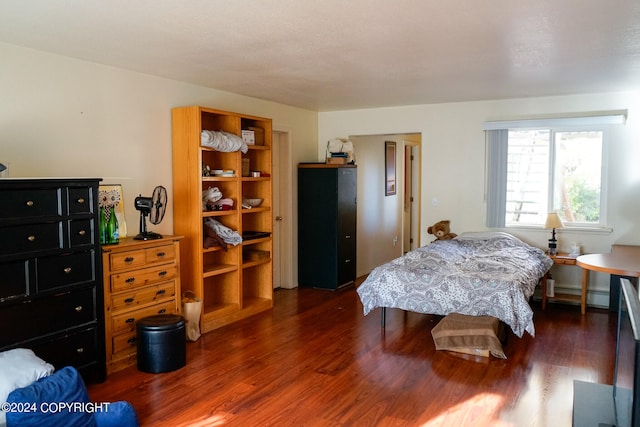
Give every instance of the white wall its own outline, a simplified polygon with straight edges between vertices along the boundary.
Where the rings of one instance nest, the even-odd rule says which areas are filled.
[[[292,139],[292,163],[323,160],[328,139],[353,135],[422,134],[422,168],[420,240],[428,243],[427,227],[440,219],[451,218],[453,232],[485,229],[484,179],[484,137],[481,126],[484,121],[538,115],[574,112],[629,109],[628,121],[612,142],[609,153],[608,221],[614,230],[610,233],[560,233],[560,250],[567,249],[572,241],[578,241],[586,252],[608,252],[612,243],[640,244],[640,169],[637,165],[640,154],[640,118],[640,93],[634,92],[410,106],[403,107],[318,113],[266,101],[0,43],[0,162],[9,163],[11,177],[79,176],[104,178],[104,183],[123,183],[128,234],[137,234],[138,214],[133,207],[133,199],[139,194],[149,195],[156,185],[164,185],[172,195],[171,160],[171,108],[186,105],[199,105],[273,118],[274,129],[290,131]],[[514,232],[529,243],[544,247],[549,234],[546,230]],[[168,234],[173,231],[172,208],[163,222],[153,230]],[[593,289],[606,291],[604,275],[595,274]],[[297,182],[294,174],[292,195],[294,208],[297,202]],[[434,196],[440,201],[436,208],[430,204]]]
[[[274,130],[290,131],[292,143],[292,163],[314,159],[317,151],[317,113],[310,111],[184,83],[0,43],[0,163],[10,164],[9,177],[102,177],[105,183],[122,183],[124,192],[126,220],[129,235],[137,235],[139,215],[132,204],[137,194],[150,195],[155,185],[164,185],[169,192],[170,203],[172,192],[171,116],[172,107],[196,105],[272,118]],[[173,232],[173,214],[171,206],[162,223],[152,227],[154,231],[169,234]],[[292,192],[294,207],[297,202],[297,185]]]
[[[420,239],[429,243],[428,226],[441,219],[450,219],[453,233],[485,230],[486,207],[484,197],[485,144],[482,123],[488,120],[510,119],[558,114],[628,109],[627,124],[614,134],[609,149],[607,216],[612,232],[559,232],[560,250],[568,251],[572,241],[578,242],[586,253],[609,252],[613,243],[640,245],[640,169],[638,165],[640,157],[640,92],[624,92],[536,98],[424,105],[374,109],[327,112],[319,113],[318,158],[322,158],[326,141],[333,138],[351,135],[365,135],[407,133],[420,133],[422,137],[422,166]],[[608,276],[597,273],[591,275],[589,302],[604,305],[608,290]],[[545,249],[550,232],[541,229],[532,231],[514,230],[513,234],[534,245]],[[561,274],[570,276],[564,286],[579,287],[579,269],[574,272]],[[438,207],[430,205],[433,198],[439,199]]]

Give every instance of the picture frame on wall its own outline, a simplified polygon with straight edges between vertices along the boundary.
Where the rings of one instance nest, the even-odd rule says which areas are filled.
[[[396,185],[396,142],[392,141],[385,141],[385,196],[395,195],[397,190]]]
[[[115,213],[118,224],[119,237],[123,238],[127,236],[127,228],[125,219],[124,202],[122,184],[107,184],[105,185],[99,185],[98,198],[99,196],[98,205],[101,206],[111,206]]]

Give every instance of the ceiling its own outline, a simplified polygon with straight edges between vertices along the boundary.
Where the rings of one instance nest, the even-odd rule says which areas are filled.
[[[313,110],[324,111],[494,99],[635,90],[640,88],[640,0],[629,0],[273,0],[1,0],[0,5],[0,41],[21,46]]]

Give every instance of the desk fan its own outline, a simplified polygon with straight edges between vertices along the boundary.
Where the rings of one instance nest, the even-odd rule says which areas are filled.
[[[133,238],[136,240],[150,240],[162,238],[162,235],[147,230],[146,217],[149,216],[149,221],[153,224],[159,224],[163,218],[166,210],[167,198],[167,190],[162,186],[156,186],[151,197],[144,197],[141,195],[135,198],[134,204],[136,209],[140,211],[140,233]]]

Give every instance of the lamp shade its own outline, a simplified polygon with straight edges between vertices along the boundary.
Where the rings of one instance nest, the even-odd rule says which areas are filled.
[[[544,228],[551,228],[553,229],[558,228],[562,228],[563,224],[558,214],[554,212],[552,212],[548,214],[545,224]]]

